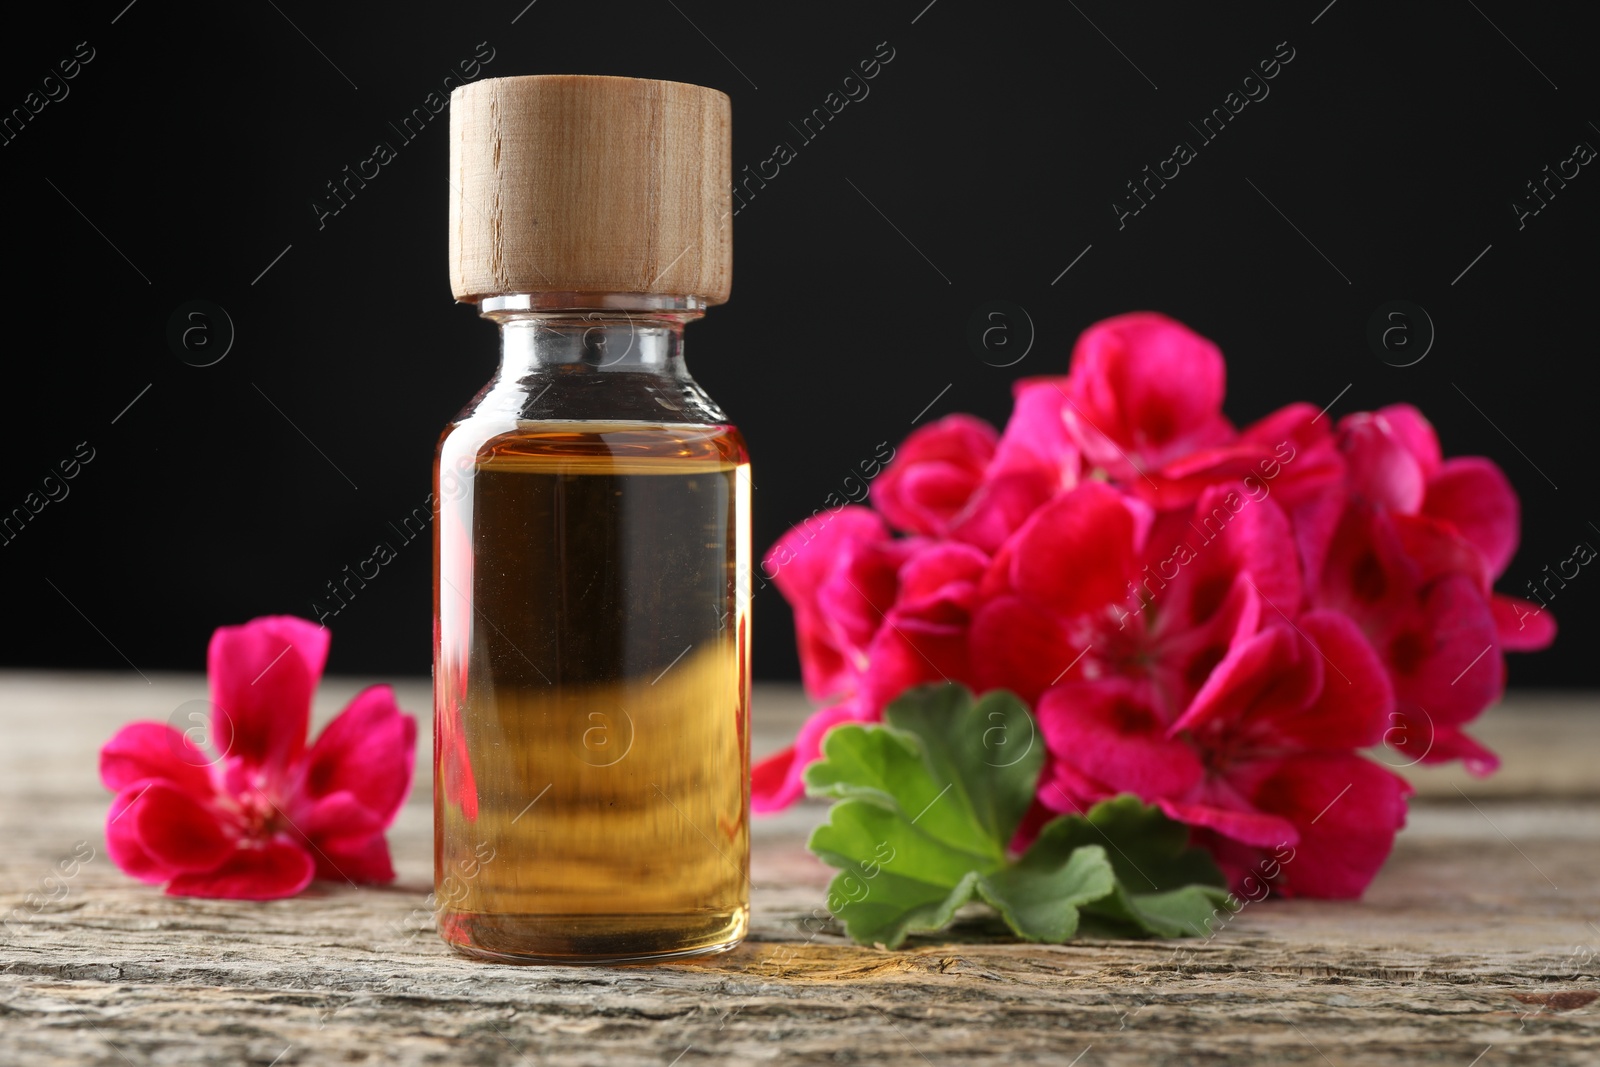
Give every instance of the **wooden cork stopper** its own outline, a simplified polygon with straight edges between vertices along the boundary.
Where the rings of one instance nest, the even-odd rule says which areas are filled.
[[[725,302],[731,289],[731,103],[723,92],[691,84],[617,77],[542,75],[488,79],[461,86],[450,95],[450,275],[455,298],[466,303],[509,293],[634,293],[699,297],[710,305]]]

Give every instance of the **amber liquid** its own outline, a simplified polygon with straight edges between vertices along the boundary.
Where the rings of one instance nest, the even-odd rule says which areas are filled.
[[[467,954],[514,962],[610,962],[693,955],[729,948],[745,934],[748,918],[748,589],[748,467],[742,439],[732,427],[530,424],[478,447],[465,477],[439,494],[436,691],[435,862],[439,928],[446,941]]]

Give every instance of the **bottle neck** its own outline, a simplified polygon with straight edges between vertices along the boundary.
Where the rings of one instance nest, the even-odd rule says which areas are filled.
[[[537,293],[486,297],[479,313],[501,327],[501,380],[557,370],[564,376],[617,373],[688,377],[683,358],[683,326],[703,315],[704,305],[698,298],[629,294]]]
[[[683,357],[683,327],[703,314],[705,303],[697,298],[633,294],[545,293],[493,296],[482,301],[480,314],[501,327],[501,357],[499,371],[469,409],[480,419],[504,421],[507,426],[531,422],[640,422],[707,425],[726,423],[727,417],[691,377]]]

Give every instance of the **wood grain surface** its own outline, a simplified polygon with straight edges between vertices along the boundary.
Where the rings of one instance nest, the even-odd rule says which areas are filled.
[[[108,801],[95,772],[96,749],[126,720],[183,718],[206,693],[200,676],[0,675],[0,953],[0,1062],[7,1064],[652,1064],[1061,1064],[1584,1065],[1600,1063],[1600,715],[1592,698],[1522,696],[1489,713],[1477,734],[1505,758],[1506,770],[1485,783],[1451,770],[1414,772],[1420,794],[1390,862],[1361,902],[1268,901],[1248,906],[1208,941],[1083,941],[1056,948],[995,941],[981,917],[895,953],[851,945],[820,908],[828,873],[802,844],[822,809],[808,806],[755,824],[752,937],[735,951],[695,963],[618,968],[515,968],[454,957],[430,930],[431,840],[427,768],[391,836],[400,880],[380,889],[321,883],[295,900],[256,904],[171,898],[122,876],[104,855],[102,825]],[[755,742],[758,753],[783,745],[807,707],[795,690],[757,687]],[[323,685],[317,719],[326,720],[360,684],[343,678]],[[427,723],[426,686],[401,686],[402,703]]]

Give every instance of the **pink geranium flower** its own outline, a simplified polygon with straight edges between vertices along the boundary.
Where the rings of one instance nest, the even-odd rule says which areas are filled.
[[[1544,606],[1493,591],[1518,546],[1519,502],[1501,469],[1484,457],[1445,458],[1428,420],[1405,404],[1335,420],[1313,404],[1292,403],[1238,430],[1222,413],[1226,369],[1216,345],[1166,316],[1141,311],[1097,322],[1078,338],[1067,373],[1016,382],[1013,411],[1002,433],[970,415],[951,415],[914,432],[871,490],[872,508],[847,508],[790,530],[767,559],[795,613],[803,675],[812,694],[827,703],[801,730],[796,744],[755,767],[752,800],[758,811],[780,808],[802,795],[802,774],[835,724],[876,721],[905,687],[944,680],[982,691],[1007,688],[1033,707],[1051,757],[1016,843],[1023,846],[1049,816],[1130,791],[1186,825],[1237,884],[1252,872],[1288,894],[1356,897],[1380,868],[1404,819],[1409,786],[1362,751],[1387,742],[1404,764],[1461,760],[1472,773],[1491,773],[1497,760],[1463,729],[1504,690],[1504,652],[1544,647],[1556,630]]]
[[[1158,469],[1199,449],[1215,446],[1229,440],[1235,432],[1221,412],[1226,372],[1222,355],[1213,343],[1165,315],[1138,311],[1107,319],[1087,329],[1076,343],[1065,388],[1065,419],[1088,464],[1122,480]]]
[[[1350,505],[1328,555],[1316,601],[1319,606],[1339,609],[1359,625],[1388,668],[1397,697],[1396,718],[1387,738],[1412,759],[1430,763],[1462,759],[1470,772],[1483,776],[1498,767],[1498,759],[1461,730],[1499,697],[1504,687],[1505,670],[1492,606],[1474,574],[1478,560],[1454,538],[1439,538],[1437,529],[1412,523],[1406,517]]]
[[[1292,846],[1297,857],[1278,885],[1280,891],[1303,895],[1343,897],[1358,894],[1380,867],[1405,819],[1406,782],[1352,750],[1378,744],[1388,723],[1393,697],[1381,663],[1350,620],[1332,611],[1302,615],[1296,629],[1277,624],[1238,644],[1215,669],[1182,716],[1170,724],[1121,678],[1107,684],[1080,682],[1051,689],[1039,703],[1039,723],[1053,757],[1038,799],[1053,811],[1073,811],[1121,792],[1133,792],[1178,820],[1232,842],[1217,857],[1236,879],[1248,872],[1248,856]]]
[[[100,752],[101,781],[117,794],[106,819],[107,848],[113,860],[125,873],[151,884],[165,883],[170,895],[272,900],[297,894],[315,878],[384,883],[395,878],[384,833],[411,791],[417,723],[398,709],[389,686],[374,686],[357,695],[310,746],[306,746],[312,697],[323,670],[330,638],[324,627],[283,615],[217,629],[210,643],[207,659],[213,706],[210,734],[219,754],[210,756],[170,724],[138,721],[123,728]]]
[[[1156,519],[1142,502],[1124,496],[1103,482],[1089,481],[1040,508],[997,557],[985,578],[971,633],[973,671],[980,689],[1007,688],[1031,702],[1052,686],[1069,679],[1121,679],[1137,686],[1168,721],[1176,717],[1233,645],[1256,631],[1265,612],[1295,610],[1300,600],[1299,574],[1288,520],[1271,500],[1250,501],[1241,488],[1221,486],[1207,492],[1192,509]]]
[[[1391,673],[1398,702],[1390,740],[1416,760],[1432,763],[1461,759],[1472,774],[1487,775],[1499,765],[1495,756],[1461,729],[1501,696],[1505,678],[1503,651],[1541,649],[1555,638],[1554,618],[1532,603],[1492,592],[1492,584],[1508,565],[1520,535],[1520,508],[1515,494],[1500,468],[1483,457],[1444,458],[1432,425],[1410,405],[1395,405],[1342,418],[1337,437],[1349,470],[1348,499],[1316,585],[1316,604],[1340,609],[1359,624]]]
[[[1491,592],[1491,584],[1505,572],[1520,540],[1520,504],[1506,476],[1492,460],[1470,456],[1445,459],[1433,427],[1417,408],[1402,404],[1348,416],[1339,422],[1339,443],[1348,460],[1353,501],[1372,510],[1413,517],[1412,529],[1431,527],[1441,536],[1427,537],[1436,558],[1448,551],[1461,572],[1473,577],[1488,598],[1504,648],[1523,651],[1545,648],[1555,639],[1556,622],[1537,605],[1523,599]],[[1476,562],[1463,558],[1462,547],[1476,554]],[[1426,533],[1420,532],[1410,540],[1420,545]],[[1453,537],[1462,543],[1456,546],[1443,543]]]
[[[913,534],[946,535],[961,519],[975,491],[980,487],[988,464],[994,453],[998,437],[992,425],[971,416],[956,413],[929,424],[911,433],[888,466],[870,486],[871,501],[876,510],[900,530]]]
[[[1078,482],[1082,462],[1064,421],[1062,379],[1041,378],[1019,381],[1014,389],[1015,407],[1002,435],[997,436],[987,422],[964,415],[951,415],[911,434],[892,462],[871,486],[872,505],[896,527],[909,533],[950,538],[992,553],[1042,504]]]

